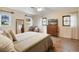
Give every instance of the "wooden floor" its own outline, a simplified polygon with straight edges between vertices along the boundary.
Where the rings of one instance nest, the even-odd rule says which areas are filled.
[[[56,37],[51,37],[53,42],[54,50],[56,52],[79,52],[79,40],[73,39],[60,38]]]

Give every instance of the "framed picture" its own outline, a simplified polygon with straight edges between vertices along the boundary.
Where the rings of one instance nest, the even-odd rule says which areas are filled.
[[[48,22],[46,17],[44,18],[42,18],[42,25],[45,26],[47,25],[47,21]]]
[[[26,17],[26,22],[27,26],[32,26],[33,24],[32,17]]]
[[[67,16],[63,16],[62,19],[62,25],[65,26],[70,26],[71,21],[70,20],[70,15],[65,15]]]
[[[29,22],[32,20],[29,18],[27,18],[26,21]]]
[[[6,14],[1,14],[0,17],[0,23],[1,27],[3,25],[10,25],[11,21],[10,23],[11,19],[11,16]]]

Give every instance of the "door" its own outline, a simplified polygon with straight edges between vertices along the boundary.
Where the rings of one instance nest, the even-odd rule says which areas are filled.
[[[23,33],[24,31],[24,20],[20,19],[16,19],[16,33],[18,34],[19,33]]]

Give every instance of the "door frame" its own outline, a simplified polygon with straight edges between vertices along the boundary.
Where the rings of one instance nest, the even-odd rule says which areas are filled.
[[[16,35],[17,33],[17,20],[22,21],[23,21],[23,25],[24,24],[24,20],[22,19],[16,19]]]

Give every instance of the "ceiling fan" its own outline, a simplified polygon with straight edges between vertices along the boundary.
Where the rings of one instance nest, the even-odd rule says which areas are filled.
[[[44,10],[44,8],[42,7],[31,7],[32,9],[37,11],[40,12]]]

